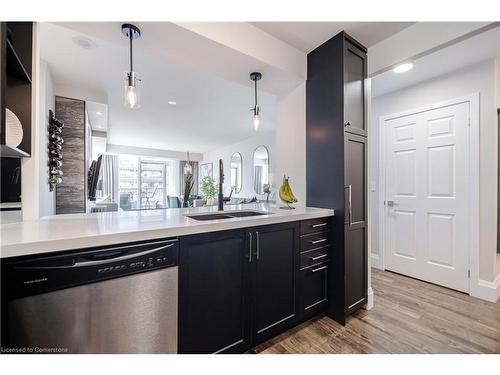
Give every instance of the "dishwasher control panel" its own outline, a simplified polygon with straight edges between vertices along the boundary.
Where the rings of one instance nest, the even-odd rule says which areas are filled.
[[[17,298],[90,283],[117,277],[121,277],[162,268],[177,266],[179,248],[178,239],[164,239],[105,247],[93,248],[64,254],[41,257],[31,257],[9,262],[2,263],[2,284],[9,286],[6,291],[9,299]]]

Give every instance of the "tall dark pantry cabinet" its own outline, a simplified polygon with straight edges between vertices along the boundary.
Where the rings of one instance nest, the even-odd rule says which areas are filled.
[[[327,314],[344,325],[346,317],[367,303],[367,276],[368,272],[367,233],[367,122],[366,113],[367,95],[365,86],[367,59],[366,48],[343,31],[308,54],[307,105],[307,128],[306,132],[307,144],[307,206],[329,208],[335,209],[332,238],[333,243],[331,269],[328,281],[328,302]]]

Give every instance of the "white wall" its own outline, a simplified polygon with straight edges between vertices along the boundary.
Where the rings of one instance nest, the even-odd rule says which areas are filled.
[[[278,99],[277,106],[276,149],[276,183],[281,183],[281,179],[285,173],[290,178],[290,184],[294,193],[298,200],[297,206],[306,206],[306,83],[304,82],[287,95]]]
[[[372,254],[379,254],[379,228],[378,217],[380,208],[378,203],[379,169],[379,117],[411,109],[477,92],[480,92],[480,220],[479,279],[492,281],[495,277],[496,237],[497,178],[497,125],[495,101],[495,60],[489,60],[397,91],[372,99],[371,112],[372,131],[370,135],[372,139],[371,160],[371,181],[376,181],[377,191],[371,192],[373,205],[371,214],[372,248]]]
[[[258,146],[263,145],[269,150],[269,160],[270,164],[269,171],[275,176],[274,180],[271,184],[279,187],[281,180],[277,181],[275,172],[276,164],[276,134],[273,132],[257,132],[255,136],[237,143],[233,144],[205,153],[203,159],[200,164],[211,162],[213,163],[213,176],[218,184],[218,163],[219,159],[223,159],[225,176],[224,187],[224,195],[228,196],[231,190],[230,183],[230,161],[231,157],[235,152],[239,152],[242,156],[242,190],[238,193],[234,192],[232,197],[249,198],[256,196],[261,199],[265,198],[265,195],[259,195],[254,191],[253,184],[253,153]],[[276,187],[271,190],[276,192]]]

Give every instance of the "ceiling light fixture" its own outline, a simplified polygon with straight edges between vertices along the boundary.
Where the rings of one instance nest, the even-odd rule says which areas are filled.
[[[191,175],[192,173],[192,166],[189,160],[189,152],[187,152],[187,160],[183,170],[185,175]]]
[[[402,73],[406,72],[410,70],[414,67],[414,64],[411,62],[404,62],[406,63],[402,63],[394,67],[393,71],[396,73]]]
[[[83,36],[75,36],[71,38],[73,42],[74,43],[78,46],[84,49],[91,49],[95,47],[96,46],[95,42],[90,39]]]
[[[263,75],[259,72],[254,72],[250,74],[250,79],[255,82],[254,83],[255,104],[251,111],[253,111],[253,124],[254,128],[257,132],[260,126],[260,107],[258,106],[257,81],[261,79]]]
[[[134,25],[130,24],[123,24],[121,27],[122,32],[129,40],[130,71],[127,73],[125,89],[125,105],[131,109],[139,107],[139,97],[138,92],[137,81],[141,81],[137,77],[136,72],[133,71],[133,44],[132,46],[133,39],[137,39],[141,36],[140,29]]]
[[[167,102],[169,105],[175,105],[178,103],[175,101],[171,101],[171,100]]]

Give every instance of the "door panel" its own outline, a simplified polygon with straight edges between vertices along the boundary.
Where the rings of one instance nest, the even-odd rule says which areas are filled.
[[[346,131],[366,136],[365,107],[365,85],[364,78],[366,75],[366,54],[346,41],[344,68],[344,118],[346,127]]]
[[[367,195],[366,172],[366,138],[358,135],[345,133],[345,178],[348,196],[346,208],[346,215],[348,219],[345,226],[345,307],[347,315],[361,306],[365,304],[367,300],[367,269],[368,265],[367,258],[366,225],[366,199]]]
[[[347,230],[346,239],[346,253],[345,257],[346,265],[346,307],[347,313],[349,313],[366,303],[367,293],[367,264],[366,241],[366,231],[364,227],[352,230]]]
[[[385,121],[386,137],[386,200],[395,203],[384,207],[386,221],[385,248],[385,265],[387,269],[462,291],[468,291],[467,208],[467,171],[469,103],[461,103],[412,114]]]
[[[223,351],[234,351],[239,352],[249,346],[249,328],[248,319],[249,309],[247,292],[248,266],[246,231],[222,232],[192,236],[181,239],[179,288],[180,294],[179,305],[179,353],[213,353]]]
[[[277,330],[284,324],[292,320],[296,316],[295,284],[297,259],[296,242],[298,234],[297,227],[288,227],[281,229],[275,229],[271,227],[255,231],[255,247],[254,264],[255,268],[254,281],[251,286],[254,291],[255,315],[254,323],[257,341]]]

